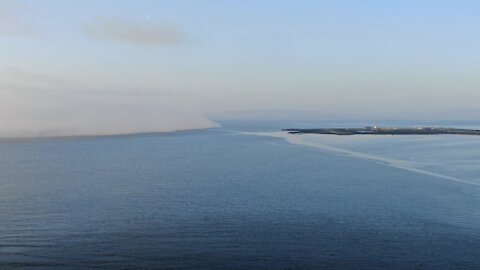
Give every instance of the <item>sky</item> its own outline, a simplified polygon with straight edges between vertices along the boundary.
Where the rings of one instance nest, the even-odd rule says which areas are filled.
[[[235,112],[276,111],[305,111],[348,118],[479,118],[480,81],[480,1],[407,0],[403,1],[358,0],[314,1],[251,0],[237,1],[205,0],[99,0],[95,1],[73,0],[0,0],[0,135],[16,136],[20,134],[100,134],[174,130],[214,126],[209,116],[231,115]]]

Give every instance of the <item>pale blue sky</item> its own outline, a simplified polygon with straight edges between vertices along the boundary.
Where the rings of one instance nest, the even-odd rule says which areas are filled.
[[[8,87],[35,92],[35,98],[18,97],[12,92],[2,97],[5,103],[13,104],[19,100],[28,107],[32,100],[47,99],[52,103],[61,102],[57,95],[71,94],[82,98],[95,96],[95,102],[108,104],[118,102],[132,108],[148,103],[153,107],[171,108],[205,114],[234,110],[310,110],[330,114],[340,111],[345,115],[405,118],[429,115],[441,117],[447,112],[454,112],[461,118],[477,108],[480,94],[480,1],[372,1],[277,1],[228,1],[186,0],[126,1],[0,0],[0,77],[0,90],[5,91]],[[49,90],[40,94],[37,90],[43,86]]]

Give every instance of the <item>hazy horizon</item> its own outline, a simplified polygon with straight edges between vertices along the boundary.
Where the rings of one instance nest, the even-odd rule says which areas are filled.
[[[392,2],[370,1],[234,1],[118,1],[0,0],[0,42],[2,49],[0,67],[0,137],[29,136],[115,134],[168,131],[216,126],[212,118],[275,118],[316,117],[354,119],[475,119],[479,117],[480,55],[477,48],[480,42],[479,18],[480,4],[474,1],[412,1]]]
[[[0,0],[0,269],[247,269],[435,270],[480,269],[480,49],[480,0],[407,0],[401,1],[345,0]]]

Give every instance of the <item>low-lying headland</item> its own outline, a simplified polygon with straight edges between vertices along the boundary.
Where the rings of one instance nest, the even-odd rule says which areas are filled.
[[[466,135],[480,135],[480,130],[476,129],[459,129],[455,128],[435,127],[386,127],[368,126],[363,128],[324,128],[302,129],[282,129],[282,131],[286,131],[291,134],[318,134],[341,135],[439,135],[443,134]]]

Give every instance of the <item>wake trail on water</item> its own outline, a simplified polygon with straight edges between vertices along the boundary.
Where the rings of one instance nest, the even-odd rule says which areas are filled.
[[[307,141],[300,135],[289,134],[284,132],[242,132],[242,134],[248,135],[265,136],[285,139],[289,143],[311,147],[323,150],[337,155],[361,159],[395,168],[439,178],[460,183],[477,186],[480,186],[480,183],[470,181],[455,177],[437,173],[429,171],[416,167],[416,163],[409,161],[384,157],[372,154],[364,153],[331,146],[318,142]]]

